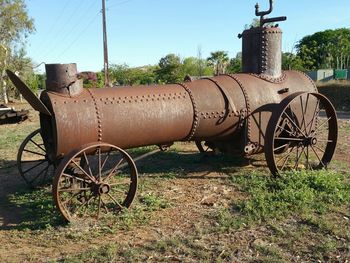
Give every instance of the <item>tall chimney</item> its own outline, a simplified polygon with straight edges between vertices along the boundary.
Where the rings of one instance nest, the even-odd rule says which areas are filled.
[[[256,15],[260,17],[260,25],[257,27],[253,27],[244,31],[239,37],[242,38],[242,73],[251,73],[263,75],[269,78],[278,78],[282,76],[282,30],[277,26],[265,26],[265,24],[281,21],[285,21],[287,17],[265,18],[265,16],[271,13],[273,9],[273,0],[269,0],[270,4],[270,7],[268,11],[259,11],[259,5],[255,5],[256,11]]]

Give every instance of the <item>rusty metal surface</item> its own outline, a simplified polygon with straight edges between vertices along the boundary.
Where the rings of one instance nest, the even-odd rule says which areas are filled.
[[[225,75],[179,84],[145,87],[141,86],[131,87],[96,89],[86,89],[77,97],[63,96],[53,92],[47,92],[42,98],[54,114],[54,119],[41,121],[44,127],[50,125],[51,129],[43,129],[44,138],[54,137],[54,156],[63,156],[73,149],[90,142],[104,142],[116,145],[124,149],[148,145],[160,145],[175,141],[187,140],[204,141],[235,140],[234,136],[243,129],[246,135],[244,145],[250,149],[246,154],[261,152],[263,148],[266,127],[272,112],[280,101],[290,94],[301,90],[306,91],[314,91],[314,87],[304,74],[293,71],[284,72],[285,77],[283,83],[274,83],[250,74]],[[80,136],[71,136],[78,133]]]
[[[250,73],[261,74],[267,76],[271,78],[280,78],[282,74],[282,31],[278,28],[269,28],[259,27],[246,30],[242,33],[242,71],[245,73]]]
[[[239,38],[242,38],[242,72],[247,73],[251,73],[261,75],[261,78],[277,82],[283,81],[284,77],[282,73],[282,30],[277,26],[265,26],[265,24],[281,21],[285,21],[287,17],[265,18],[265,16],[271,13],[273,9],[273,1],[269,0],[269,10],[265,11],[260,11],[257,3],[255,9],[256,16],[260,17],[260,26],[251,28],[246,30],[241,34],[239,34]]]
[[[51,114],[47,108],[35,95],[24,82],[11,71],[10,70],[6,70],[7,75],[15,86],[23,96],[34,109],[42,113],[47,115],[51,115]]]
[[[45,64],[46,74],[46,87],[47,91],[57,92],[58,93],[73,96],[77,96],[82,92],[83,88],[83,80],[78,78],[77,66],[74,62],[70,64]]]
[[[237,74],[230,76],[239,82],[244,92],[247,103],[247,140],[246,145],[253,144],[254,146],[248,154],[257,153],[263,151],[265,142],[266,127],[273,111],[277,109],[280,102],[285,98],[291,94],[301,91],[315,92],[315,86],[304,74],[296,71],[285,71],[284,74],[286,75],[284,83],[272,83],[263,79],[258,78],[249,74]]]
[[[92,142],[107,142],[122,148],[129,148],[146,145],[160,145],[186,138],[190,133],[194,116],[192,103],[189,95],[183,87],[175,84],[156,87],[109,88],[84,90],[78,97],[73,98],[61,96],[51,92],[47,92],[48,102],[53,110],[55,121],[51,123],[55,135],[56,155],[64,155],[81,145]],[[48,125],[47,121],[41,125]]]

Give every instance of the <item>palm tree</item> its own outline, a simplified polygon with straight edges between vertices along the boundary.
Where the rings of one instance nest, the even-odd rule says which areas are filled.
[[[224,74],[229,61],[228,53],[225,51],[217,51],[215,52],[211,52],[211,56],[207,59],[208,63],[214,67],[215,75],[217,75]]]

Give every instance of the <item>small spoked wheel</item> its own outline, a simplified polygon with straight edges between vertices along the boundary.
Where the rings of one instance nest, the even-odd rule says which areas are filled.
[[[282,171],[307,169],[312,170],[326,168],[333,156],[337,144],[338,130],[336,113],[333,106],[325,96],[317,93],[304,93],[300,92],[291,95],[282,101],[278,111],[274,112],[269,122],[266,134],[265,143],[265,155],[268,166],[273,175],[277,175]]]
[[[208,144],[206,141],[195,141],[195,143],[198,149],[201,153],[207,153],[212,151],[212,149]]]
[[[99,219],[105,216],[113,213],[115,214],[130,206],[136,194],[138,173],[134,162],[127,152],[117,147],[109,144],[101,143],[94,143],[82,147],[79,149],[68,154],[61,162],[56,171],[53,187],[53,195],[55,203],[64,218],[68,221],[90,218],[93,219]]]
[[[22,143],[19,149],[17,157],[17,164],[19,172],[21,176],[28,185],[34,188],[45,184],[49,182],[52,178],[55,168],[55,163],[49,160],[43,141],[41,134],[41,130],[39,129],[31,133],[26,138]]]

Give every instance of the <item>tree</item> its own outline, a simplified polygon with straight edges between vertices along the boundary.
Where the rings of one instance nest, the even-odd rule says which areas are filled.
[[[10,59],[15,53],[22,49],[26,37],[35,30],[33,20],[28,15],[26,7],[24,0],[0,0],[0,34],[1,38],[0,43],[0,60],[1,84],[5,103],[8,103],[7,98],[7,88],[6,75],[5,71],[11,62]]]
[[[303,62],[299,56],[293,53],[289,52],[284,52],[286,53],[282,53],[282,69],[285,70],[295,70],[304,71]]]
[[[213,66],[215,72],[215,76],[216,75],[224,74],[229,61],[228,53],[225,51],[217,51],[215,52],[211,52],[211,56],[207,59],[208,63]]]
[[[110,67],[110,71],[111,79],[116,85],[130,86],[135,85],[148,85],[152,84],[156,82],[156,80],[155,71],[159,68],[156,66],[147,66],[141,67],[131,68],[126,64],[121,64],[117,65],[113,63]]]
[[[313,35],[309,35],[302,38],[296,46],[297,50],[297,54],[300,58],[303,64],[303,67],[308,70],[313,70],[321,68],[346,68],[350,66],[350,29],[342,28],[343,29],[327,30],[323,31],[314,33]]]
[[[232,74],[234,73],[238,73],[242,71],[242,52],[238,52],[235,58],[230,59],[229,63],[227,67],[227,72]]]
[[[180,57],[174,54],[168,54],[168,55],[160,59],[159,64],[159,68],[156,72],[156,74],[158,82],[163,83],[174,83],[183,81],[185,75],[182,69],[182,65]]]

